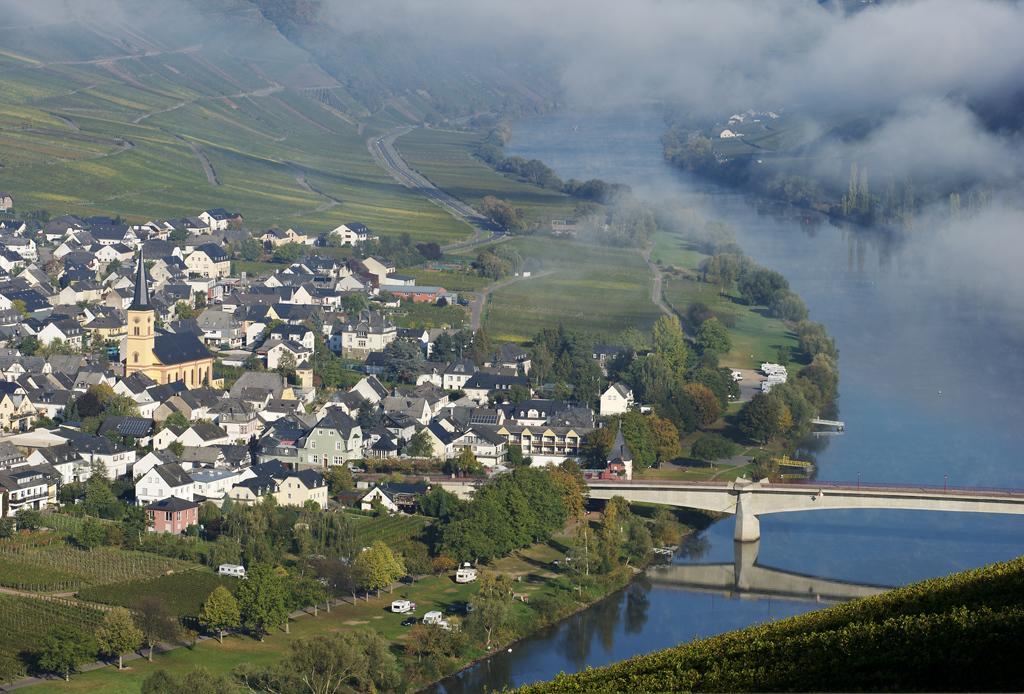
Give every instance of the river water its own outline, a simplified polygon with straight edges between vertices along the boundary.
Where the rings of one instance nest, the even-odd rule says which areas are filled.
[[[800,221],[806,215],[759,202],[737,192],[694,180],[666,165],[658,141],[664,125],[654,109],[639,108],[628,113],[596,115],[566,113],[519,122],[507,153],[543,160],[564,178],[600,178],[629,184],[642,196],[683,202],[731,225],[747,255],[782,273],[838,342],[841,374],[838,418],[846,421],[846,434],[823,440],[813,453],[821,480],[1024,488],[1021,453],[1024,442],[1024,333],[1019,296],[1003,303],[989,302],[984,278],[957,273],[956,250],[943,250],[923,228],[898,240],[876,229],[841,229],[827,222],[809,225]],[[888,511],[829,511],[762,516],[757,565],[852,584],[894,586],[1018,556],[1024,547],[1024,516]],[[468,692],[519,685],[661,649],[687,640],[819,608],[821,602],[763,591],[729,596],[680,586],[670,570],[654,569],[629,589],[445,682],[441,691]],[[734,562],[731,518],[703,531],[672,564],[686,566]]]

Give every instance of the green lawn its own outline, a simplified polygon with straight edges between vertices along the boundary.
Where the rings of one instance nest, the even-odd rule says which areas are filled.
[[[544,237],[521,237],[510,240],[505,246],[517,250],[526,260],[540,264],[532,273],[539,276],[526,278],[493,292],[485,312],[484,326],[492,338],[519,341],[531,340],[540,329],[560,325],[591,333],[603,339],[612,339],[627,328],[633,327],[646,332],[661,313],[650,301],[651,276],[642,257],[635,249],[605,247],[584,242]]]
[[[539,223],[571,216],[577,202],[567,195],[518,180],[513,176],[501,174],[471,155],[473,149],[483,136],[479,133],[469,133],[419,128],[398,139],[396,145],[403,157],[411,166],[448,193],[474,206],[478,206],[483,197],[490,195],[507,200],[523,210],[528,221]]]
[[[405,268],[399,272],[415,277],[418,285],[423,286],[441,286],[450,291],[462,292],[467,291],[477,291],[491,282],[489,278],[482,277],[471,271],[432,270],[425,268]]]

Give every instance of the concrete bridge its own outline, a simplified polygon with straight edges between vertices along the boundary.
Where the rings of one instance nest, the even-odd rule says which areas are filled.
[[[657,585],[699,592],[708,592],[729,597],[826,601],[844,601],[875,595],[885,591],[888,587],[861,584],[786,571],[757,564],[759,542],[734,542],[734,563],[683,564],[655,567],[648,570],[647,576]]]
[[[734,539],[743,543],[760,539],[759,516],[765,514],[817,510],[860,509],[884,509],[1011,514],[1024,515],[1024,491],[1017,490],[942,488],[900,485],[821,483],[776,483],[738,479],[733,482],[602,481],[588,480],[590,498],[606,500],[618,495],[631,502],[642,502],[697,509],[736,516]]]

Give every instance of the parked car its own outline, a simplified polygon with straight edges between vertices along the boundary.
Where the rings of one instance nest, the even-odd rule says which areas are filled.
[[[401,622],[402,627],[410,627],[415,625],[418,623],[418,619],[414,616],[410,616]]]

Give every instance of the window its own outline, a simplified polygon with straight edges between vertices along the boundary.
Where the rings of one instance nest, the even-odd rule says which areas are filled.
[[[133,329],[135,337],[140,335],[140,328],[136,326]]]
[[[139,361],[139,354],[140,353],[137,352],[133,353],[133,361],[134,363],[138,363]]]

